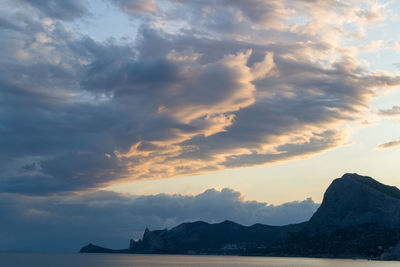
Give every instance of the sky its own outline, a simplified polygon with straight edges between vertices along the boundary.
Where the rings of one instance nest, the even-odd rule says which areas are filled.
[[[0,251],[75,251],[90,242],[112,247],[127,247],[130,238],[140,238],[144,228],[161,229],[175,226],[181,222],[199,220],[218,222],[228,219],[247,225],[258,223],[278,225],[308,220],[322,201],[324,192],[332,180],[348,172],[371,176],[384,183],[400,187],[398,158],[400,153],[400,61],[399,2],[384,0],[219,0],[0,0],[0,209]]]

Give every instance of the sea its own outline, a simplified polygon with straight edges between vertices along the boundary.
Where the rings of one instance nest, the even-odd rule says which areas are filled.
[[[188,267],[232,267],[236,266],[245,267],[313,267],[321,266],[326,267],[343,267],[380,266],[389,267],[400,266],[400,262],[392,261],[370,261],[366,260],[306,258],[261,257],[227,256],[200,256],[178,255],[166,255],[108,254],[48,253],[0,253],[0,267],[92,267],[157,267],[161,266]]]

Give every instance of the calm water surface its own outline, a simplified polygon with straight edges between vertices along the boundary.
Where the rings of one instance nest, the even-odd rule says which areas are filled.
[[[0,267],[78,267],[83,266],[88,267],[92,266],[101,267],[111,266],[120,267],[147,267],[170,266],[206,267],[210,266],[223,267],[239,266],[244,267],[255,267],[262,266],[271,267],[275,266],[282,267],[312,267],[316,266],[333,267],[383,266],[388,267],[400,266],[400,262],[383,262],[359,260],[321,259],[295,258],[250,257],[224,256],[192,256],[158,255],[133,255],[99,254],[65,254],[25,253],[0,253]]]

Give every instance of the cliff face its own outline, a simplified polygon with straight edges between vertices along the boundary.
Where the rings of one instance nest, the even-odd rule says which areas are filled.
[[[398,259],[400,255],[394,247],[400,240],[400,190],[394,187],[384,185],[369,177],[355,174],[346,174],[342,177],[334,180],[325,193],[322,204],[302,230],[291,234],[287,238],[279,240],[270,248],[271,252],[291,255],[308,256],[342,257],[381,258],[381,256],[387,258]]]
[[[352,174],[346,174],[342,177],[334,180],[325,193],[323,201],[320,207],[308,222],[300,224],[277,227],[259,224],[247,227],[228,221],[217,224],[210,224],[203,222],[185,223],[169,230],[150,231],[146,229],[142,239],[136,242],[131,240],[129,249],[113,251],[121,253],[178,253],[219,254],[301,256],[351,257],[394,259],[400,259],[400,190],[395,187],[384,185],[369,177]],[[111,252],[92,245],[92,247],[84,247],[82,252]]]
[[[341,178],[335,179],[325,193],[322,204],[312,217],[309,222],[311,228],[323,230],[334,229],[359,225],[370,223],[375,223],[382,227],[393,228],[400,227],[400,190],[395,187],[384,185],[367,176],[360,176],[356,174],[346,174]]]

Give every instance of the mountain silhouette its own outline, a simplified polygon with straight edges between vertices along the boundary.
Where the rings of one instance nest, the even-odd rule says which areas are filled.
[[[346,174],[339,178],[335,179],[325,192],[322,204],[308,222],[283,226],[272,226],[260,224],[245,226],[229,221],[213,224],[200,221],[181,224],[169,230],[145,230],[143,238],[138,241],[131,240],[129,248],[116,250],[104,248],[91,244],[81,248],[80,253],[137,253],[160,254],[214,254],[247,255],[290,256],[323,257],[358,258],[387,259],[400,259],[400,190],[395,187],[382,184],[370,177],[356,174]]]

